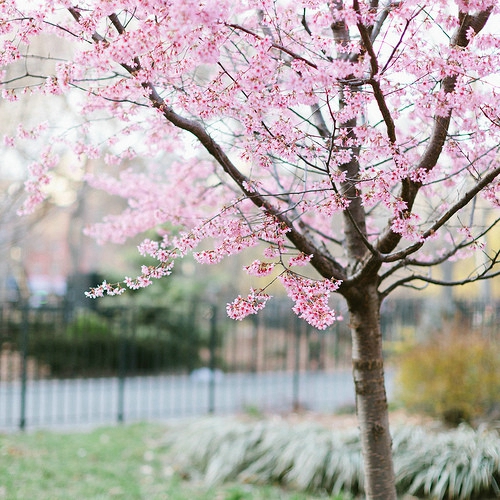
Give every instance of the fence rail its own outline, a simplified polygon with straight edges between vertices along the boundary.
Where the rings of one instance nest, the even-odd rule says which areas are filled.
[[[64,307],[3,307],[0,311],[0,429],[103,424],[115,421],[187,417],[211,412],[230,413],[246,411],[288,411],[299,408],[329,412],[354,403],[350,366],[350,341],[346,323],[339,323],[325,332],[314,330],[291,314],[289,305],[277,302],[261,314],[240,322],[228,321],[222,309],[211,304],[187,303],[175,308],[108,308],[92,311],[71,309]],[[389,351],[399,343],[421,337],[431,313],[422,302],[400,301],[383,311],[382,323]],[[500,308],[496,305],[466,303],[456,308],[460,324],[490,335],[498,335]],[[388,388],[390,396],[392,384],[392,370],[388,370]]]

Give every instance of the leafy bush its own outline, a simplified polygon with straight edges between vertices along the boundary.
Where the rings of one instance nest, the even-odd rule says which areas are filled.
[[[152,373],[185,368],[185,359],[192,350],[187,346],[181,347],[168,335],[157,339],[149,338],[140,338],[130,339],[113,336],[98,338],[73,338],[49,335],[36,335],[30,341],[29,351],[31,356],[50,367],[50,375],[60,377],[99,376],[116,375],[120,370],[124,370],[129,374],[136,373]],[[196,363],[196,358],[191,358],[191,363]]]
[[[193,424],[174,429],[167,439],[182,474],[204,480],[209,486],[229,481],[263,484],[278,483],[293,489],[339,494],[343,491],[357,492],[362,491],[363,473],[360,442],[357,428],[340,434],[331,432],[319,425],[308,424],[292,426],[266,421],[246,423],[231,419],[196,420]]]
[[[498,370],[500,363],[500,346],[478,335],[457,335],[443,336],[425,344],[416,346],[400,359],[398,375],[396,379],[397,397],[407,409],[428,414],[442,419],[447,423],[455,425],[463,421],[470,422],[495,410],[495,405],[499,405],[500,381]]]
[[[65,336],[73,339],[84,338],[105,338],[113,335],[113,330],[108,319],[97,313],[89,310],[85,310],[75,315],[77,316],[69,323],[65,329]]]
[[[230,481],[261,484],[278,483],[291,488],[329,494],[343,492],[358,494],[363,492],[363,470],[359,430],[354,428],[337,430],[306,422],[299,425],[290,425],[281,421],[257,421],[245,422],[232,418],[209,418],[174,426],[168,433],[165,441],[180,473],[185,476],[203,480],[209,485]],[[402,494],[420,495],[437,500],[449,499],[462,500],[477,499],[500,494],[500,436],[495,430],[475,429],[462,425],[456,429],[440,432],[415,426],[399,426],[393,431],[393,448],[397,490]]]
[[[396,479],[399,490],[415,495],[428,497],[439,500],[446,498],[450,499],[467,500],[496,496],[500,495],[500,437],[497,432],[484,429],[475,430],[463,424],[457,428],[446,432],[431,432],[418,427],[399,428],[393,437],[393,443],[395,458]]]
[[[120,370],[129,373],[148,373],[196,368],[201,364],[199,353],[202,342],[196,329],[186,330],[178,317],[170,317],[157,308],[147,310],[143,308],[133,314],[124,309],[97,312],[83,311],[67,324],[52,317],[52,321],[32,323],[29,329],[28,354],[50,368],[50,374],[57,377],[102,376],[116,375]]]

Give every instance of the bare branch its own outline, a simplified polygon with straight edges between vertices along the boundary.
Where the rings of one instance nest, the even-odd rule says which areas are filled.
[[[308,34],[309,35],[310,35],[311,37],[312,33],[308,25],[306,17],[306,10],[304,7],[303,12],[301,19],[301,23],[304,28]]]
[[[454,256],[460,251],[466,248],[477,244],[479,240],[492,230],[500,222],[500,218],[498,218],[477,235],[475,236],[473,240],[464,240],[460,243],[455,244],[449,251],[431,260],[420,260],[407,258],[403,259],[380,276],[380,282],[382,282],[400,269],[407,267],[435,267],[447,261]]]
[[[495,120],[490,117],[485,110],[484,107],[480,107],[481,112],[482,112],[487,119],[492,123],[492,125],[499,127],[500,125],[500,121],[498,117]]]
[[[418,9],[413,16],[406,20],[405,26],[402,31],[401,35],[398,41],[395,45],[385,64],[380,73],[383,74],[386,70],[397,52],[400,46],[404,39],[406,33],[411,23],[418,15],[423,9],[423,8]]]
[[[382,255],[383,262],[394,262],[402,259],[414,253],[424,245],[426,239],[433,235],[435,233],[449,220],[472,200],[474,199],[477,194],[495,180],[500,174],[500,166],[497,167],[484,176],[475,186],[464,194],[462,198],[453,205],[430,227],[423,233],[422,238],[423,240],[397,252],[390,254]]]
[[[118,17],[114,12],[113,14],[109,15],[109,18],[111,22],[115,28],[118,33],[121,34],[125,33],[125,28],[120,21]]]
[[[314,69],[318,69],[318,66],[314,63],[285,47],[276,43],[272,43],[271,47],[285,53],[294,59],[299,60],[303,62]],[[252,36],[259,40],[263,39],[261,36],[242,26],[235,24],[226,24],[226,26],[231,28],[235,30],[239,30]]]
[[[500,270],[493,272],[490,271],[500,263],[500,249],[490,258],[490,262],[482,266],[484,270],[461,280],[448,281],[435,279],[429,276],[414,274],[401,279],[392,284],[386,289],[380,293],[382,298],[387,296],[395,289],[399,287],[415,281],[421,281],[429,284],[433,284],[441,286],[453,287],[490,279],[495,277],[500,276]]]
[[[311,105],[313,125],[316,129],[320,135],[322,137],[326,139],[331,135],[324,118],[321,112],[321,110],[317,103],[316,104]]]
[[[371,70],[371,77],[368,81],[372,87],[376,101],[385,123],[389,140],[392,145],[395,145],[397,141],[395,125],[379,83],[378,75],[379,71],[378,60],[373,47],[370,35],[369,29],[360,22],[358,22],[357,27],[361,37],[364,47],[368,54],[370,60]],[[353,5],[356,12],[360,14],[359,0],[354,0]]]

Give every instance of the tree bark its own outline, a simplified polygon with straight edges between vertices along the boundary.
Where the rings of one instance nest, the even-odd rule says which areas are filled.
[[[356,409],[361,435],[361,440],[364,465],[365,491],[367,500],[396,500],[395,480],[392,453],[392,442],[389,428],[388,409],[385,385],[382,346],[382,335],[380,327],[380,309],[381,303],[376,284],[374,283],[359,288],[346,299],[349,307],[353,350],[352,356],[353,374],[356,397]]]

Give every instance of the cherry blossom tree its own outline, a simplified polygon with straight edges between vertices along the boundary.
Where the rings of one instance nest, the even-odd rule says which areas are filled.
[[[425,284],[458,285],[497,276],[500,251],[483,248],[484,235],[498,227],[500,116],[500,37],[490,30],[499,22],[496,0],[371,1],[171,0],[99,0],[26,2],[7,0],[0,4],[2,37],[1,66],[19,68],[4,73],[4,99],[21,99],[23,93],[74,94],[79,101],[81,122],[63,128],[58,117],[48,117],[44,130],[26,131],[20,126],[18,136],[4,138],[11,147],[28,134],[41,138],[39,159],[30,166],[25,212],[41,200],[60,148],[71,148],[78,157],[100,158],[111,165],[140,156],[150,158],[147,172],[127,168],[113,177],[94,173],[87,182],[128,200],[128,208],[121,214],[110,215],[87,231],[99,240],[119,242],[155,227],[159,238],[145,240],[139,247],[140,254],[156,258],[156,266],[143,266],[139,275],[114,284],[105,282],[88,292],[91,298],[147,286],[170,273],[177,260],[191,253],[200,264],[213,264],[253,247],[253,259],[242,272],[280,282],[293,301],[293,312],[320,330],[338,320],[328,301],[333,292],[347,300],[353,347],[352,365],[365,468],[365,487],[367,499],[396,499],[386,396],[379,315],[382,301],[397,287],[417,288]],[[53,72],[36,76],[30,42],[41,35],[59,36],[61,46],[71,49],[71,58],[51,56]],[[432,270],[445,261],[463,258],[473,252],[484,252],[483,266],[448,283]],[[227,306],[229,316],[237,320],[261,310],[271,298],[265,286],[238,297]]]

